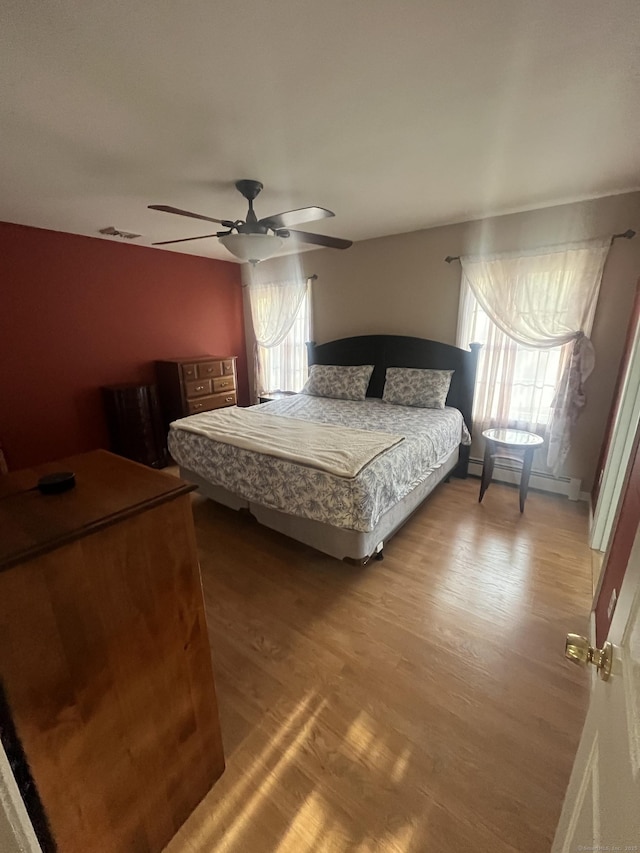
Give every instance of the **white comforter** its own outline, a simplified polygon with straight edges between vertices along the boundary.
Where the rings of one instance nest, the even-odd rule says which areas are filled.
[[[376,457],[404,440],[403,436],[385,432],[356,429],[339,425],[313,422],[263,411],[262,407],[244,408],[231,407],[184,418],[173,423],[171,427],[202,435],[210,439],[240,448],[281,458],[346,478],[353,478]]]

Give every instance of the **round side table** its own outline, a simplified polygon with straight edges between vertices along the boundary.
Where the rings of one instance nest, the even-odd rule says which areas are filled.
[[[482,431],[486,442],[479,498],[480,503],[492,480],[495,460],[500,459],[518,463],[522,466],[520,486],[520,513],[524,512],[524,506],[527,494],[533,458],[536,449],[543,445],[544,439],[536,434],[521,430],[506,428],[495,428]]]

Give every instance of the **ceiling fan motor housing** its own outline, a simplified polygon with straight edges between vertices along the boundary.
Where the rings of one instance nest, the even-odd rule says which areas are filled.
[[[238,233],[249,234],[268,234],[271,229],[266,225],[261,223],[248,220],[246,223],[238,224],[234,226]]]

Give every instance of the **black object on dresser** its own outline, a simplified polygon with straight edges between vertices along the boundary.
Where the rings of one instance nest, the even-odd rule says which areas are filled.
[[[102,387],[103,399],[110,439],[111,450],[119,455],[154,468],[164,468],[168,463],[168,453],[166,447],[166,438],[161,416],[157,390],[155,384],[131,384],[127,383]]]

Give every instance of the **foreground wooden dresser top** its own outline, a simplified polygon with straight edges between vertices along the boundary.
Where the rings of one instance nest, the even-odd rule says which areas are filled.
[[[175,478],[102,451],[98,451],[0,478],[0,675],[10,714],[38,792],[58,853],[159,853],[225,769],[189,494],[191,487]],[[29,490],[43,473],[67,469],[76,472],[77,488],[61,495],[45,496]]]
[[[103,450],[96,451],[56,461],[0,477],[0,571],[26,559],[39,555],[162,503],[194,490],[194,486],[167,474],[154,471]],[[34,488],[40,477],[56,471],[73,471],[76,475],[76,488],[58,495],[42,495]]]

